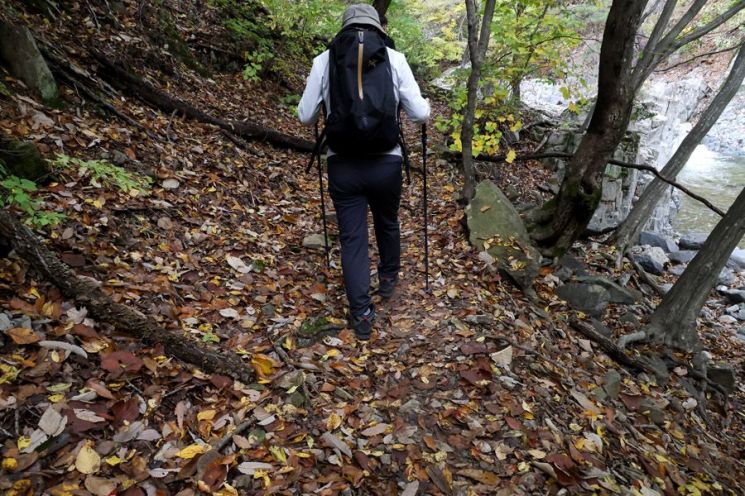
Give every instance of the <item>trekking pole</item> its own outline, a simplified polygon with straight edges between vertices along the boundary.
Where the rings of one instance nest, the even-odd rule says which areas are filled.
[[[316,154],[318,170],[320,196],[321,202],[321,213],[323,229],[324,242],[326,259],[327,269],[330,269],[330,248],[328,242],[328,233],[326,215],[323,180],[323,173],[322,166],[320,145],[319,144]],[[319,135],[318,124],[316,121],[315,128],[315,137],[318,143],[319,141]]]
[[[426,123],[422,125],[422,161],[423,183],[424,231],[424,245],[425,257],[424,261],[425,267],[425,289],[428,293],[430,291],[429,280],[429,254],[428,231],[428,206],[427,169],[427,128]]]

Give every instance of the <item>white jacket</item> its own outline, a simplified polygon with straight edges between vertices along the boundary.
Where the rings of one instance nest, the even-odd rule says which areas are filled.
[[[430,115],[430,107],[428,101],[423,98],[409,66],[403,54],[387,47],[391,68],[395,96],[397,104],[400,102],[403,109],[414,122],[421,123],[426,122]],[[306,87],[298,107],[298,115],[301,122],[307,125],[312,125],[317,121],[322,102],[330,113],[330,103],[328,73],[329,59],[329,51],[327,50],[314,59],[311,71],[307,79]],[[401,155],[401,147],[397,146],[385,154]],[[328,156],[333,155],[333,151],[329,150]]]

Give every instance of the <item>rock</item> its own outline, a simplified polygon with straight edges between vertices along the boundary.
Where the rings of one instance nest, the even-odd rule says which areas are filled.
[[[672,238],[652,232],[644,231],[640,233],[639,244],[642,245],[647,245],[662,248],[665,253],[670,253],[679,251],[676,243]]]
[[[609,302],[614,303],[628,305],[633,304],[640,300],[642,296],[638,291],[626,288],[615,282],[605,278],[593,276],[580,276],[576,278],[580,282],[599,285],[605,288],[609,294]]]
[[[638,327],[640,323],[638,317],[631,311],[626,311],[620,316],[619,321],[622,323],[626,323],[630,324],[635,327]]]
[[[663,250],[658,247],[644,247],[637,253],[632,253],[632,256],[637,263],[648,272],[657,275],[662,274],[669,259]]]
[[[610,294],[604,287],[596,284],[570,283],[556,289],[559,297],[567,301],[571,307],[595,317],[601,317],[608,305],[610,300]]]
[[[111,160],[115,165],[122,166],[126,165],[131,160],[128,156],[122,152],[118,150],[114,150],[111,154]]]
[[[621,375],[615,369],[611,369],[605,374],[603,387],[605,391],[611,399],[617,399],[620,392],[621,379],[622,381]]]
[[[660,285],[660,289],[662,293],[662,294],[666,294],[672,289],[673,285],[672,283],[664,283]]]
[[[0,313],[0,332],[4,332],[14,327],[13,323],[9,316],[8,315],[4,313]]]
[[[305,248],[314,249],[320,249],[325,247],[323,234],[312,234],[305,237],[302,244]]]
[[[40,96],[46,104],[56,104],[58,99],[58,90],[55,80],[44,59],[40,53],[31,32],[28,28],[16,26],[9,23],[0,21],[0,57],[10,70],[11,75],[23,81],[26,85]]]
[[[702,247],[708,236],[708,233],[695,232],[693,233],[689,233],[681,237],[678,243],[680,250],[700,250]]]
[[[474,198],[466,208],[467,221],[470,233],[469,237],[471,244],[481,251],[487,251],[494,259],[500,269],[508,274],[522,290],[530,294],[534,292],[532,285],[535,278],[538,274],[538,264],[540,260],[540,252],[533,246],[524,224],[518,213],[508,199],[492,181],[486,180],[478,184]]]
[[[3,164],[10,174],[33,181],[37,181],[48,176],[50,172],[50,165],[43,157],[33,142],[24,142],[0,138],[0,163]]]
[[[745,303],[745,290],[741,289],[730,289],[725,286],[720,287],[722,288],[717,288],[718,292],[724,296],[731,303]]]
[[[737,335],[745,338],[745,326],[741,327],[737,330]]]
[[[647,413],[650,419],[655,425],[659,426],[663,426],[665,423],[665,416],[664,411],[657,407],[652,406],[647,409]]]
[[[612,332],[602,321],[598,319],[592,318],[591,323],[596,330],[601,334],[607,337],[611,336]]]
[[[733,324],[737,324],[738,322],[737,318],[734,317],[730,315],[723,315],[719,317],[718,321],[723,324],[729,325]]]
[[[726,265],[729,268],[738,271],[745,271],[745,249],[736,248],[733,252],[728,261]]]
[[[718,278],[717,285],[730,286],[736,282],[736,277],[733,270],[725,267],[720,273]]]
[[[399,412],[406,415],[419,413],[421,409],[421,403],[416,399],[411,399],[405,403],[399,408]]]
[[[710,366],[707,370],[707,377],[713,382],[721,386],[726,392],[730,393],[734,392],[736,384],[736,375],[733,367],[729,365],[722,365],[720,366]]]
[[[588,269],[585,263],[570,254],[564,254],[560,259],[558,264],[559,268],[553,274],[563,282],[569,281],[574,275],[581,276],[586,276],[588,273]]]
[[[662,358],[656,355],[652,355],[647,361],[654,373],[659,384],[663,386],[666,385],[669,379],[669,372],[667,364]]]
[[[690,262],[694,258],[698,252],[691,250],[679,250],[681,251],[674,252],[669,254],[669,258],[671,262],[678,264],[686,264]]]
[[[677,277],[680,277],[683,273],[685,271],[686,267],[682,265],[675,265],[669,269],[669,272],[673,275]]]

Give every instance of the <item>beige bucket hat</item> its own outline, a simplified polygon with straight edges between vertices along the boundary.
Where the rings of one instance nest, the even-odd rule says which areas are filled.
[[[384,31],[381,25],[378,13],[372,5],[366,4],[353,4],[346,9],[343,15],[342,28],[343,29],[351,25],[368,25],[373,27],[382,32]]]

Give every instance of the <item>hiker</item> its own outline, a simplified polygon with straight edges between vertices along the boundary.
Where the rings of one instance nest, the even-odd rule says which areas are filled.
[[[376,314],[369,293],[370,281],[367,216],[368,204],[372,212],[375,234],[380,257],[378,268],[378,293],[384,300],[391,297],[398,282],[400,266],[400,231],[398,214],[402,185],[402,149],[399,143],[400,130],[398,116],[401,107],[414,122],[425,123],[431,112],[428,101],[423,98],[404,55],[391,48],[377,12],[370,4],[356,4],[348,7],[344,13],[341,29],[327,50],[315,58],[298,109],[299,120],[306,125],[316,124],[322,105],[325,114],[329,191],[336,211],[340,233],[342,267],[349,308],[349,321],[358,339],[369,340]]]

